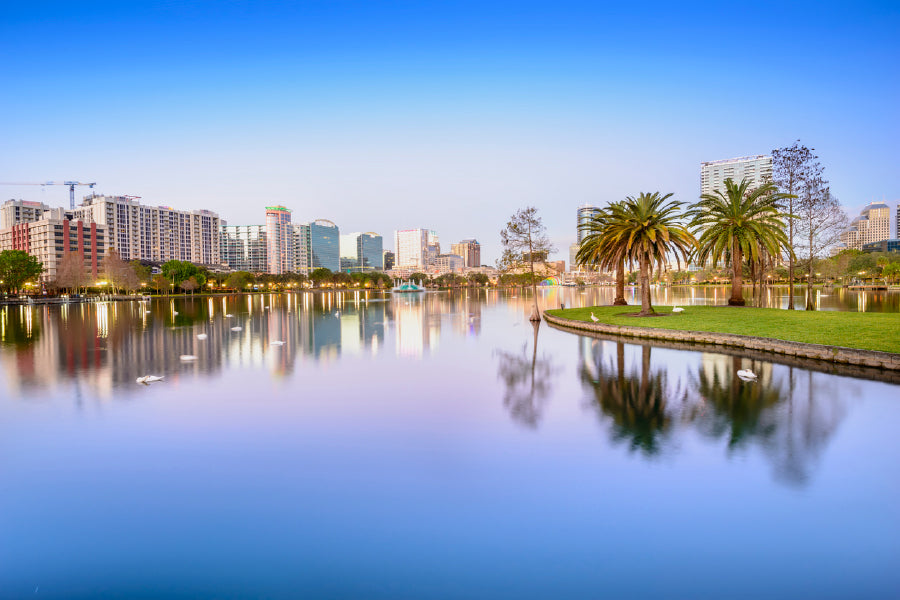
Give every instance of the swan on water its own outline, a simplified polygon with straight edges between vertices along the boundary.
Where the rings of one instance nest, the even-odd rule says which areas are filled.
[[[164,379],[164,376],[146,375],[137,378],[135,383],[142,384],[147,384],[160,381]]]
[[[745,381],[753,381],[757,380],[757,374],[748,369],[737,370],[737,374],[739,378]]]
[[[179,357],[181,361],[192,361],[197,360],[198,357],[195,355],[182,355]]]
[[[206,340],[208,336],[207,334],[201,333],[202,334],[197,334],[197,336],[196,336],[198,340]]]
[[[599,319],[595,316],[593,312],[591,312],[590,317],[593,322],[599,322]]]
[[[233,315],[229,313],[230,314],[227,314],[223,315],[227,318],[229,318],[233,317]]]
[[[241,331],[242,329],[242,327],[238,326],[231,328],[231,331]]]
[[[275,346],[280,346],[285,345],[285,341],[275,340],[271,342],[270,341],[270,345]]]

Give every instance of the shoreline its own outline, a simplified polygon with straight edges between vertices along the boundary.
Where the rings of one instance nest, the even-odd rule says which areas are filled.
[[[575,333],[583,331],[608,335],[676,342],[734,347],[779,355],[812,359],[831,363],[878,368],[894,371],[900,371],[900,353],[858,349],[839,346],[790,341],[771,338],[737,334],[670,329],[638,326],[615,325],[599,322],[590,322],[553,315],[546,309],[542,315],[549,325]]]

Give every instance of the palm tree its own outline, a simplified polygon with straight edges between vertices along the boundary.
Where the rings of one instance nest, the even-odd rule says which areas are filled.
[[[690,212],[692,219],[690,226],[699,234],[697,260],[701,264],[711,257],[715,268],[719,259],[732,260],[732,295],[727,304],[734,306],[743,306],[745,302],[742,295],[742,273],[743,261],[746,256],[751,262],[757,262],[765,251],[776,257],[784,247],[793,256],[788,239],[784,231],[785,224],[782,218],[790,216],[779,211],[778,203],[793,196],[778,192],[775,184],[769,183],[750,190],[751,181],[745,177],[738,185],[730,178],[725,180],[725,192],[717,190],[710,194],[703,194]]]
[[[613,305],[627,305],[624,295],[625,275],[625,263],[624,254],[621,247],[613,247],[610,242],[612,237],[605,234],[606,230],[610,225],[613,213],[605,209],[601,209],[587,222],[579,226],[584,235],[576,256],[578,264],[589,264],[606,271],[616,269],[616,287]]]
[[[638,316],[647,316],[654,313],[650,299],[650,275],[654,264],[661,271],[665,266],[669,254],[673,253],[680,266],[680,256],[687,258],[696,243],[694,237],[680,221],[682,203],[675,201],[667,202],[672,193],[661,196],[658,191],[652,194],[642,193],[636,198],[628,197],[623,201],[611,204],[606,210],[608,223],[604,228],[602,234],[611,256],[626,261],[631,265],[638,263],[640,272],[641,296],[641,310]]]

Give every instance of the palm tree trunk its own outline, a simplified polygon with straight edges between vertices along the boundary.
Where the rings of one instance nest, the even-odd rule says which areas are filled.
[[[732,295],[728,302],[728,306],[744,306],[745,304],[742,293],[742,255],[740,246],[737,241],[733,241],[731,258],[732,260]]]
[[[645,316],[654,314],[654,311],[651,305],[650,294],[650,285],[649,260],[647,256],[642,256],[640,262],[641,303],[641,307],[640,316]]]
[[[612,305],[616,306],[627,305],[624,295],[625,279],[625,272],[624,274],[625,263],[624,258],[618,262],[616,273],[616,283],[615,298]]]

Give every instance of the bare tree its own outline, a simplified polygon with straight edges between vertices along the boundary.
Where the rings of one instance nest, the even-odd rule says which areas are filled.
[[[535,279],[534,260],[545,261],[550,252],[554,250],[541,219],[538,215],[536,207],[527,207],[516,212],[510,219],[505,228],[501,232],[501,240],[503,247],[503,253],[498,265],[501,270],[509,270],[527,263],[531,277],[531,283],[534,301],[533,310],[529,320],[539,322],[541,318],[537,302],[537,288]]]
[[[86,286],[89,282],[89,274],[84,264],[82,257],[76,252],[66,252],[57,267],[56,279],[56,283],[59,288],[66,289],[71,292],[78,293],[79,289]]]
[[[191,277],[184,281],[178,285],[185,291],[190,292],[192,296],[195,289],[196,290],[199,286],[197,281],[195,277],[191,276]]]
[[[796,202],[797,226],[796,232],[800,238],[798,246],[801,251],[800,256],[806,259],[807,265],[808,292],[806,306],[806,310],[815,310],[811,288],[813,277],[813,266],[817,258],[821,257],[839,241],[840,234],[847,226],[848,217],[840,204],[831,194],[826,182],[818,175],[804,183],[802,195]]]
[[[805,182],[813,180],[816,176],[821,177],[822,169],[813,150],[802,145],[798,139],[792,146],[772,150],[774,182],[781,191],[797,198],[787,197],[782,206],[783,212],[787,213],[788,229],[787,235],[791,252],[788,253],[788,261],[789,299],[788,310],[794,310],[793,292],[794,258],[791,254],[795,251],[795,221],[794,212],[797,207],[797,201],[801,197]]]
[[[138,277],[132,264],[121,259],[119,255],[115,249],[111,249],[103,259],[103,272],[106,279],[109,283],[114,293],[119,289],[133,290],[139,287],[140,282]]]

